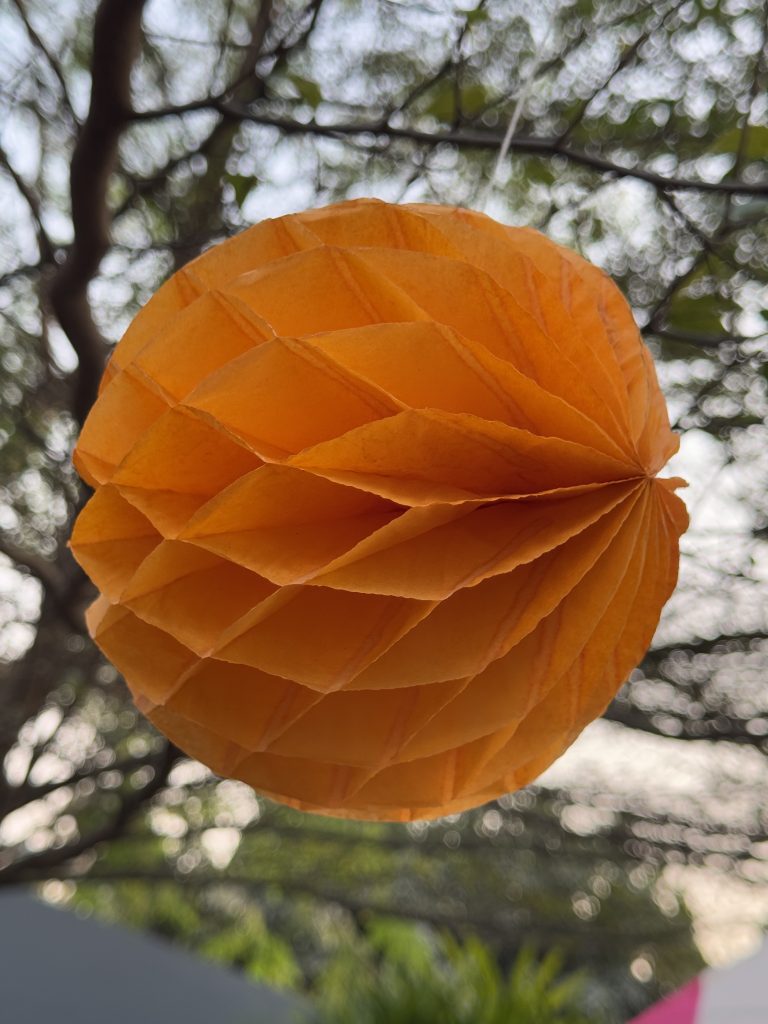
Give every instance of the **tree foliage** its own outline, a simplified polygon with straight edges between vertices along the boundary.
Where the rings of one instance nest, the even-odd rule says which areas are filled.
[[[363,950],[340,952],[325,974],[319,997],[318,1024],[431,1024],[436,1020],[449,1024],[588,1024],[588,1018],[576,1008],[585,980],[577,975],[562,975],[560,958],[553,952],[539,960],[530,948],[522,949],[506,977],[487,948],[472,937],[463,944],[444,936],[441,940],[394,921],[377,921]]]

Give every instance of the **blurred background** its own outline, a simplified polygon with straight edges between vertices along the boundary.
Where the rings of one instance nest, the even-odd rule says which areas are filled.
[[[455,1008],[481,985],[501,987],[512,970],[520,999],[540,1008],[527,1021],[624,1020],[691,976],[705,963],[724,964],[756,948],[768,919],[768,430],[768,58],[768,5],[762,0],[481,0],[184,0],[3,0],[0,17],[0,886],[33,887],[45,900],[156,933],[270,984],[316,995],[344,1020],[395,1019],[342,1013],[377,986],[450,993]],[[166,743],[134,710],[123,683],[87,640],[81,615],[92,594],[65,548],[72,517],[86,497],[68,458],[111,346],[163,279],[206,247],[258,220],[350,197],[373,195],[394,202],[439,202],[482,209],[505,223],[532,225],[601,266],[621,284],[654,355],[682,447],[668,471],[687,477],[692,527],[683,539],[681,579],[649,653],[607,712],[535,786],[449,820],[401,826],[347,823],[287,811],[236,782],[219,780]]]

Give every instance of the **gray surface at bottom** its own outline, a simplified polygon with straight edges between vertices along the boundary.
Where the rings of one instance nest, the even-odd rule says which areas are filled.
[[[4,1024],[232,1024],[294,1024],[301,1019],[302,1001],[253,984],[231,971],[177,949],[159,939],[74,915],[70,912],[51,907],[20,891],[0,892],[0,1021]]]

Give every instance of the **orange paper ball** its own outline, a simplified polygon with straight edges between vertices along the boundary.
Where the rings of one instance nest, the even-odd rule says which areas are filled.
[[[551,763],[605,706],[642,656],[677,578],[678,540],[687,520],[673,481],[654,479],[676,447],[649,353],[618,290],[598,269],[533,230],[505,227],[482,215],[454,208],[358,200],[264,222],[209,250],[170,279],[141,311],[116,349],[77,447],[76,465],[95,491],[72,533],[73,552],[101,592],[87,617],[94,640],[125,676],[139,708],[182,749],[219,772],[293,806],[342,816],[402,820],[452,813],[526,784]]]

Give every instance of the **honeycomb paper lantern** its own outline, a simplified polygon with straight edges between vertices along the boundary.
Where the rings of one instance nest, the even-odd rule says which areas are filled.
[[[140,312],[115,351],[75,453],[79,472],[96,489],[72,533],[73,552],[101,591],[87,618],[94,640],[126,677],[138,707],[182,749],[223,775],[232,776],[289,805],[341,816],[403,820],[451,813],[526,784],[552,762],[605,706],[642,656],[676,580],[679,537],[687,521],[673,481],[654,478],[677,447],[648,352],[619,291],[599,270],[532,230],[505,227],[482,215],[452,208],[359,200],[264,222],[209,250],[170,279]]]

